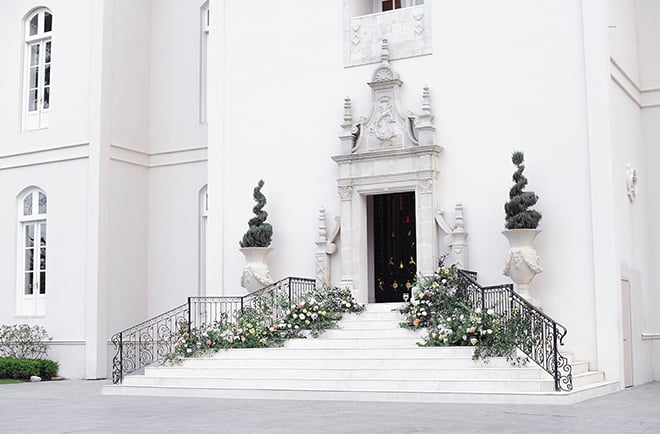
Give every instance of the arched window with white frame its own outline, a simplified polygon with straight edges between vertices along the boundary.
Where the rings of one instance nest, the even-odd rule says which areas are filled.
[[[24,316],[45,316],[45,311],[47,272],[46,264],[47,250],[47,196],[41,189],[34,187],[27,190],[19,196],[18,204],[19,214],[18,219],[19,225],[18,262],[19,266],[18,277],[18,314]]]
[[[24,54],[23,130],[32,130],[48,127],[51,93],[51,58],[53,19],[51,11],[46,8],[38,8],[27,15],[24,25],[24,39],[25,43]]]

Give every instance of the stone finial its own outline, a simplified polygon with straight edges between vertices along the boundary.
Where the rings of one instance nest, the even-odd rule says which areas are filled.
[[[455,209],[455,228],[453,232],[456,233],[463,233],[465,232],[464,221],[463,212],[463,208],[462,204],[456,204]]]
[[[348,97],[344,97],[344,108],[343,123],[341,124],[342,132],[339,137],[341,141],[341,149],[343,154],[349,154],[352,150],[355,145],[355,137],[353,129],[352,106],[351,99]]]
[[[423,88],[423,92],[422,96],[423,100],[422,105],[422,112],[431,114],[430,94],[430,90],[427,84]]]
[[[431,109],[430,94],[430,88],[425,84],[422,94],[422,111],[418,118],[415,127],[418,139],[419,145],[433,145],[435,128],[433,125],[433,121],[434,117]]]
[[[328,242],[327,241],[327,237],[328,231],[327,233],[326,218],[326,212],[324,208],[322,207],[319,211],[319,218],[318,216],[319,222],[318,234],[319,238],[318,241],[322,243]]]
[[[352,126],[352,103],[350,97],[344,97],[344,109],[343,122],[341,126],[346,134],[346,132],[350,133]]]
[[[384,64],[389,64],[390,59],[390,55],[388,41],[387,39],[382,39],[381,48],[381,62]]]

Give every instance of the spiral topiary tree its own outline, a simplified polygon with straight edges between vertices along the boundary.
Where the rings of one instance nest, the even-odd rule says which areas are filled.
[[[535,205],[538,200],[538,196],[533,192],[525,192],[523,190],[527,184],[527,178],[522,174],[525,168],[524,163],[524,153],[516,150],[512,155],[512,163],[518,167],[513,176],[514,186],[510,189],[509,196],[510,200],[505,203],[506,220],[505,229],[536,229],[542,216],[538,211],[528,209]]]
[[[248,221],[249,227],[239,244],[242,248],[249,247],[267,247],[271,244],[273,231],[272,227],[269,223],[265,223],[268,213],[263,208],[267,202],[265,196],[260,192],[265,182],[261,179],[253,191],[253,197],[257,204],[252,208],[255,216]]]

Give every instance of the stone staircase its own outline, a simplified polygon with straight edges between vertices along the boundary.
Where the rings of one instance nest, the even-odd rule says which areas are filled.
[[[108,385],[103,388],[103,394],[234,398],[255,399],[336,400],[410,402],[521,403],[567,404],[619,391],[619,382],[605,382],[603,372],[589,370],[588,362],[571,361],[574,389],[570,392],[554,392],[554,378],[532,362],[525,367],[512,367],[504,358],[493,358],[487,363],[472,360],[472,349],[468,347],[446,347],[428,348],[416,346],[423,333],[400,328],[401,315],[394,310],[399,305],[387,304],[370,304],[361,315],[345,315],[338,328],[326,331],[321,337],[292,340],[280,348],[224,350],[209,358],[188,358],[179,366],[147,367],[142,375],[127,375],[121,385]]]

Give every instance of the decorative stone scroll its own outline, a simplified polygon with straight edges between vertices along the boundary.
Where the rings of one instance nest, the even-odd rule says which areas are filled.
[[[455,206],[455,224],[452,228],[445,219],[443,210],[436,211],[436,222],[446,234],[445,243],[450,249],[450,261],[447,265],[455,265],[459,268],[468,269],[468,246],[467,239],[468,233],[465,229],[464,224],[463,207],[460,203]]]
[[[332,234],[329,238],[326,223],[326,212],[324,208],[319,209],[319,218],[318,238],[316,242],[317,248],[316,255],[316,284],[318,288],[325,286],[330,286],[331,271],[330,266],[330,256],[337,252],[337,248],[335,241],[340,232],[340,218],[336,217],[337,226]]]

